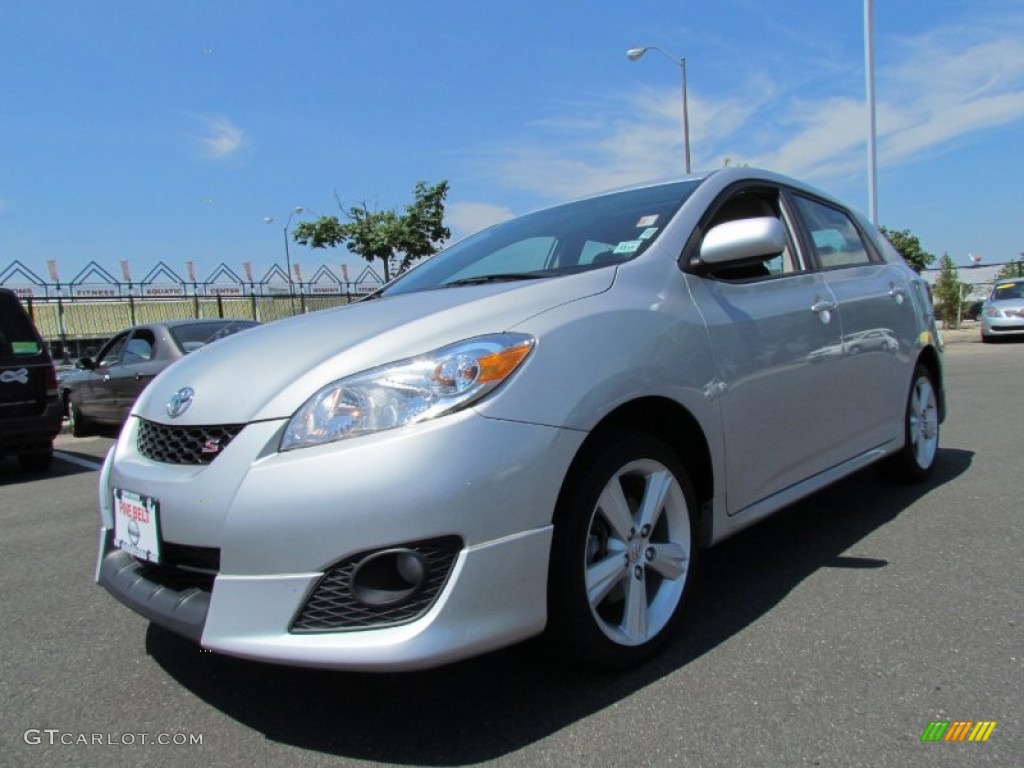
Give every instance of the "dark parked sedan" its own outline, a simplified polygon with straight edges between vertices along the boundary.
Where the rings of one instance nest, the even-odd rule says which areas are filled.
[[[216,340],[257,325],[254,321],[228,319],[184,320],[135,326],[119,333],[104,344],[95,358],[84,357],[76,364],[81,370],[63,379],[59,387],[74,436],[88,435],[95,424],[121,425],[128,416],[134,402],[150,380],[178,359]]]

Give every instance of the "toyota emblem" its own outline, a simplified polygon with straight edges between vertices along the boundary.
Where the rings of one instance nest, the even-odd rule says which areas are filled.
[[[171,418],[175,418],[182,414],[189,408],[193,401],[195,393],[191,387],[183,387],[176,392],[171,398],[167,404],[166,409],[168,414]]]

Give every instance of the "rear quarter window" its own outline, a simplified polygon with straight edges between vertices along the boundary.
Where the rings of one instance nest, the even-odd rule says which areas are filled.
[[[10,294],[0,294],[0,361],[11,362],[40,355],[43,351],[37,332],[17,298]]]

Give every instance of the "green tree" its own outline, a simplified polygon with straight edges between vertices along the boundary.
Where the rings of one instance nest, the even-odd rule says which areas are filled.
[[[444,224],[444,204],[449,188],[447,180],[443,180],[432,186],[420,180],[415,184],[413,203],[405,206],[401,214],[394,210],[373,210],[364,202],[346,209],[339,199],[338,204],[345,218],[344,222],[336,216],[323,216],[315,221],[299,223],[293,231],[293,238],[298,243],[316,248],[333,247],[344,243],[349,251],[362,257],[371,264],[380,260],[386,282],[406,271],[419,259],[432,255],[439,250],[440,243],[450,237],[450,231]]]
[[[958,327],[963,303],[963,288],[958,276],[958,271],[951,257],[946,252],[940,261],[940,273],[933,287],[933,293],[937,317],[943,321],[945,327]]]
[[[995,278],[997,281],[1009,278],[1021,277],[1024,276],[1024,253],[1020,253],[1021,258],[1015,262],[1011,261],[1004,264],[1000,271]]]
[[[880,231],[900,254],[910,267],[919,273],[926,268],[936,260],[935,255],[924,250],[918,237],[914,235],[908,230],[890,230],[885,227],[879,227]]]

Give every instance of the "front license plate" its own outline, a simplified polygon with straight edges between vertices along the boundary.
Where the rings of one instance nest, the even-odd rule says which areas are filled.
[[[139,558],[155,563],[160,563],[160,544],[158,514],[159,503],[156,499],[122,489],[114,489],[114,545]]]

